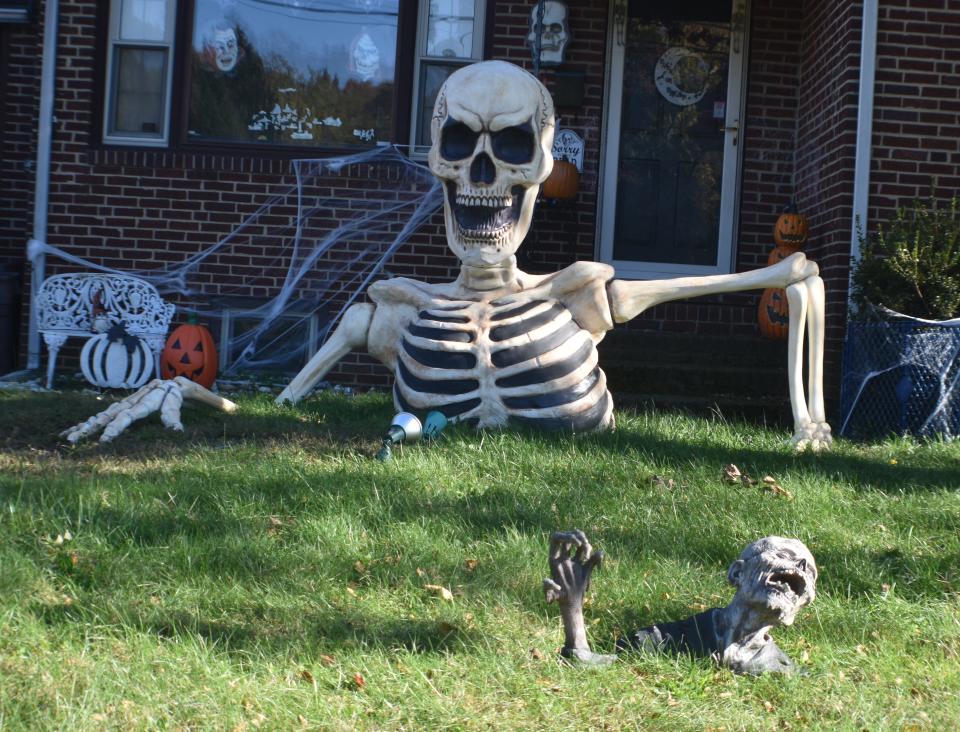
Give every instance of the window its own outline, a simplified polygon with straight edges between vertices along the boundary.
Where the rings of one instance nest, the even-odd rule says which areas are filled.
[[[424,154],[430,146],[430,121],[436,96],[443,83],[456,69],[483,58],[485,0],[420,0],[419,25],[415,71],[413,117],[411,128],[411,152]]]
[[[314,146],[327,145],[373,144],[390,141],[393,131],[393,105],[399,0],[242,0],[228,4],[215,0],[196,0],[193,19],[187,139]]]
[[[162,145],[168,141],[169,111],[175,3],[164,0],[114,0],[111,6],[107,66],[107,91],[105,109],[104,139],[113,142]]]
[[[287,147],[366,147],[398,141],[409,142],[422,153],[429,145],[431,112],[438,89],[453,70],[482,58],[486,0],[179,0],[148,0],[110,0],[102,137],[106,143],[134,145],[273,145]]]

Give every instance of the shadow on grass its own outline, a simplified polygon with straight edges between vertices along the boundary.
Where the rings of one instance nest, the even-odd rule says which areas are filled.
[[[415,619],[365,611],[356,607],[329,608],[321,610],[275,607],[243,608],[243,617],[213,619],[197,611],[172,608],[136,606],[119,609],[111,607],[120,615],[109,619],[110,623],[162,638],[177,639],[197,638],[227,652],[248,652],[253,650],[281,655],[291,652],[313,655],[325,652],[359,650],[403,650],[416,653],[437,654],[466,652],[483,644],[479,632],[441,619]],[[30,607],[34,615],[50,626],[87,625],[90,620],[83,611],[72,605],[50,605],[35,603]]]

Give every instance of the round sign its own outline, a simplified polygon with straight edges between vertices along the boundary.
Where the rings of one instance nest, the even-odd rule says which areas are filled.
[[[677,106],[687,106],[697,103],[706,93],[709,81],[709,64],[700,55],[686,48],[674,46],[667,49],[657,61],[654,74],[656,87],[663,97]]]

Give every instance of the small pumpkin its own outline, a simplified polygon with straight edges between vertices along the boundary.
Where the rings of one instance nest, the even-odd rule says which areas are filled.
[[[94,336],[87,341],[81,350],[80,361],[81,370],[88,382],[96,386],[106,388],[139,388],[149,379],[153,370],[154,362],[150,349],[143,340],[128,334],[120,324],[113,326],[109,332]]]
[[[797,211],[792,202],[778,218],[774,230],[774,239],[777,246],[785,249],[789,255],[800,250],[806,244],[809,232],[806,218]]]
[[[209,389],[212,387],[217,375],[218,356],[212,335],[209,330],[198,322],[195,316],[189,316],[187,324],[180,325],[169,335],[161,356],[161,370],[163,378],[170,379],[182,376]]]
[[[542,186],[542,197],[549,199],[569,200],[576,197],[579,187],[580,174],[575,164],[564,160],[555,160],[552,171]]]
[[[760,301],[758,313],[758,321],[761,335],[766,338],[773,339],[786,339],[789,331],[789,313],[787,297],[785,290],[778,288],[769,288],[764,291]]]

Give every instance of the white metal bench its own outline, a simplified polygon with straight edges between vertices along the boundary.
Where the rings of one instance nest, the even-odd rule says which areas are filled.
[[[44,281],[38,292],[36,304],[39,328],[48,349],[47,388],[51,388],[58,351],[70,336],[93,337],[92,311],[95,297],[99,292],[99,302],[111,323],[123,323],[128,333],[143,338],[154,355],[156,373],[159,374],[159,359],[176,306],[162,299],[154,286],[134,276],[90,273],[52,275]]]

